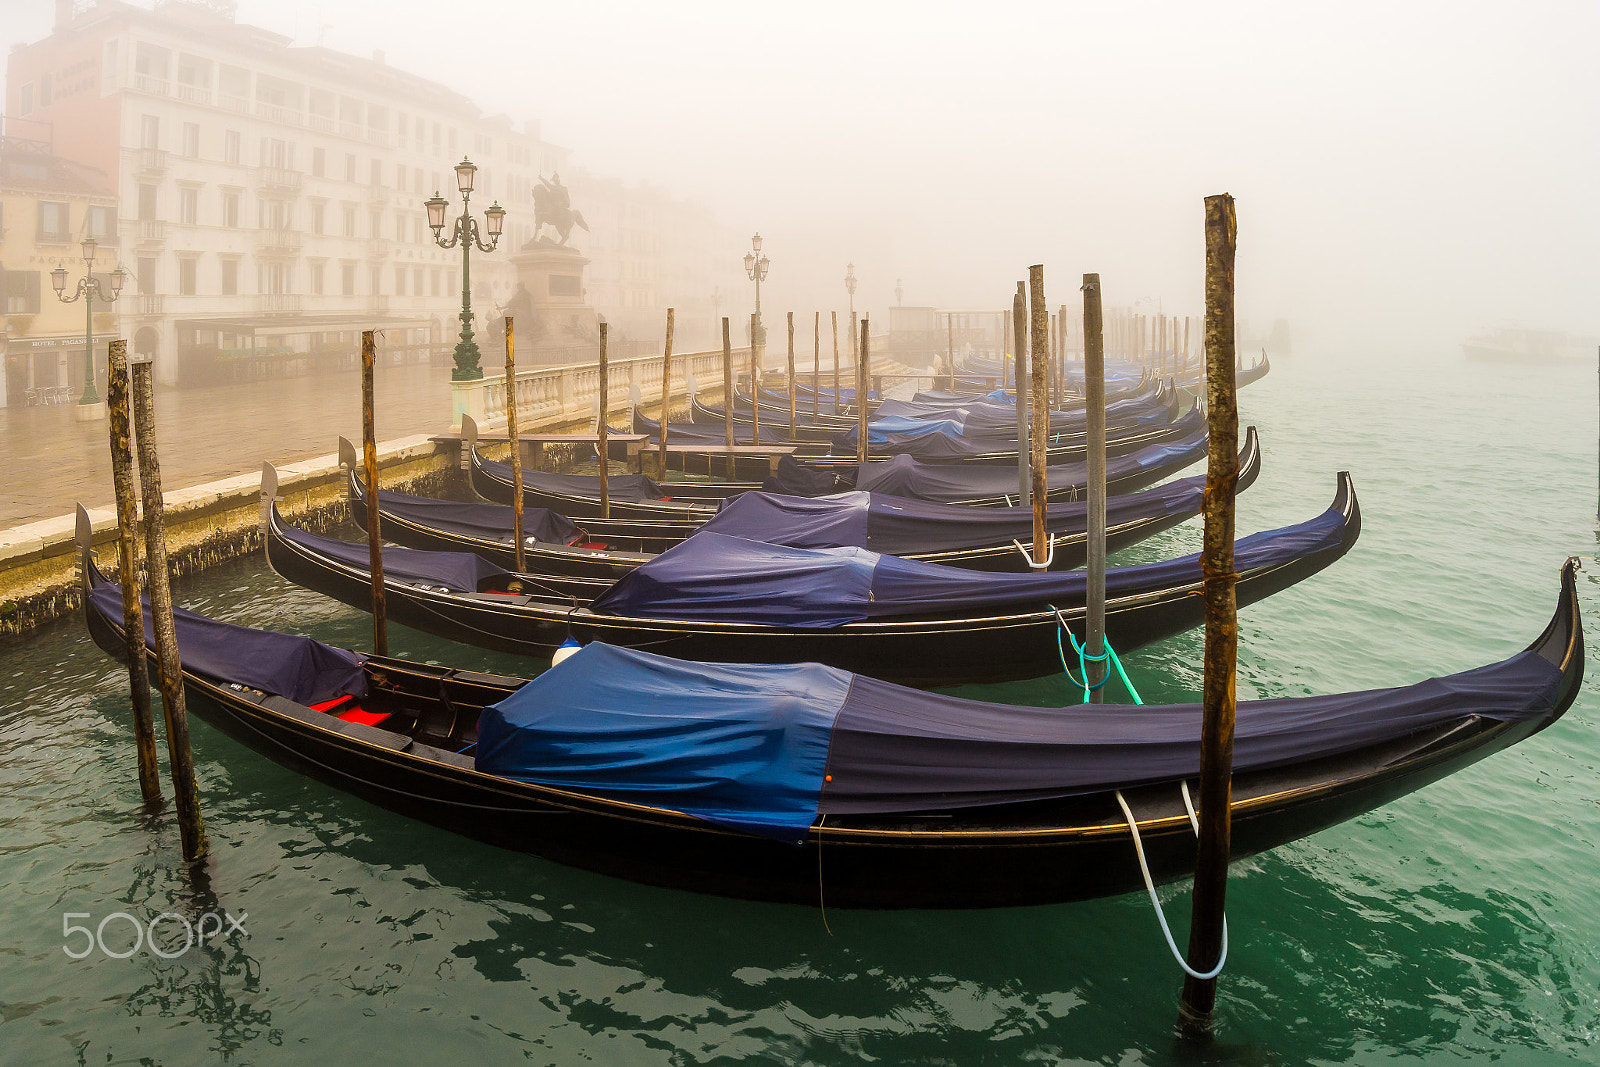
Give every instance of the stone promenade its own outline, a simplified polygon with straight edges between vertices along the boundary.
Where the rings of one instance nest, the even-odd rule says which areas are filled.
[[[170,491],[258,470],[263,459],[284,465],[334,452],[340,434],[359,443],[362,431],[359,369],[295,378],[192,389],[156,389],[157,435],[164,489]],[[114,505],[106,420],[77,423],[71,405],[0,409],[0,530],[69,514],[77,501],[92,509]],[[379,366],[375,372],[376,430],[380,441],[450,431],[450,363]]]

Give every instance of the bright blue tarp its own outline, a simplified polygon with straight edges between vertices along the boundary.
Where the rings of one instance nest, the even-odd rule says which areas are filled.
[[[687,813],[748,832],[799,844],[816,816],[833,723],[850,690],[853,674],[817,664],[751,666],[693,663],[594,643],[480,714],[475,762],[479,771]]]

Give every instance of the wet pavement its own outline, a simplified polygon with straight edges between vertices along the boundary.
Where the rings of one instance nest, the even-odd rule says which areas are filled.
[[[308,376],[188,389],[156,387],[156,434],[165,492],[258,470],[264,459],[282,465],[336,452],[338,435],[359,442],[362,430],[359,369]],[[77,501],[90,508],[114,505],[107,421],[77,422],[73,405],[0,408],[0,529],[69,514]],[[379,366],[375,373],[375,421],[378,440],[449,432],[451,362]]]

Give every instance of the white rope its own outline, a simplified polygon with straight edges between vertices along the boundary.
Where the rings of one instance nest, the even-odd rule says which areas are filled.
[[[1115,797],[1124,814],[1128,824],[1147,891],[1171,954],[1186,974],[1198,980],[1209,980],[1219,976],[1225,966],[1228,950],[1227,918],[1223,918],[1221,951],[1217,963],[1211,971],[1203,973],[1196,971],[1189,966],[1177,947],[1156,892],[1143,849],[1135,818],[1121,792],[1116,790]],[[1192,827],[1198,839],[1199,833],[1197,817],[1186,782],[1181,783],[1183,799]]]
[[[1037,571],[1048,570],[1053,562],[1055,533],[1051,532],[1049,536],[1045,560],[1041,563],[1035,561],[1030,550],[1022,545],[1018,539],[1012,539],[1013,544],[1028,564],[1031,570]]]

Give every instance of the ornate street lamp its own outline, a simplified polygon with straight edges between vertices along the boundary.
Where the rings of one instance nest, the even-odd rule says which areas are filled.
[[[765,347],[765,330],[761,319],[760,302],[760,284],[767,276],[770,261],[767,256],[761,254],[762,238],[757,232],[752,238],[752,249],[744,256],[744,265],[748,276],[755,284],[755,326],[752,338],[752,345]]]
[[[486,246],[480,238],[477,222],[470,214],[470,196],[473,190],[477,167],[465,158],[454,168],[463,202],[463,212],[452,223],[452,237],[447,240],[442,237],[448,200],[437,193],[424,202],[428,215],[428,222],[439,247],[448,249],[460,244],[463,254],[462,309],[460,313],[461,327],[460,338],[454,350],[455,367],[452,373],[452,380],[467,381],[482,378],[479,349],[473,337],[470,295],[470,253],[474,245],[484,253],[494,251],[502,234],[506,211],[496,202],[484,212],[489,242]]]
[[[110,304],[118,298],[126,280],[127,272],[119,266],[111,272],[109,296],[101,281],[94,276],[94,262],[98,240],[86,236],[81,245],[86,271],[85,277],[79,280],[72,295],[66,295],[68,272],[64,266],[51,270],[52,285],[59,299],[64,303],[71,303],[81,298],[85,301],[86,321],[85,383],[79,403],[81,407],[99,404],[93,353],[92,305],[95,298]]]

